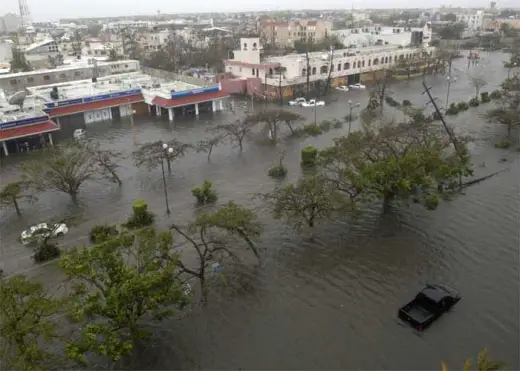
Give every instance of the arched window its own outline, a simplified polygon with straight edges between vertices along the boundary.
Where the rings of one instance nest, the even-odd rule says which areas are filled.
[[[328,73],[328,67],[326,66],[321,66],[320,69],[320,74],[324,74]]]
[[[344,63],[343,69],[346,70],[350,69],[350,63],[346,62],[347,63]]]
[[[243,48],[243,50],[247,50],[247,43],[244,43]]]
[[[373,64],[374,66],[379,64],[379,60],[380,59],[376,58],[373,60]]]
[[[313,67],[312,70],[312,75],[316,75],[317,69],[316,71],[316,67]]]
[[[253,44],[252,50],[255,50],[253,51],[257,50],[257,43],[256,42],[254,43]]]
[[[365,62],[363,59],[362,63],[362,67],[365,67]]]

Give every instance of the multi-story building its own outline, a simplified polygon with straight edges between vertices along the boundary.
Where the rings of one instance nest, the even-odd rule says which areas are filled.
[[[22,22],[20,16],[16,14],[12,13],[8,13],[1,17],[0,18],[0,30],[7,33],[11,32],[18,31],[22,24]]]
[[[308,54],[308,61],[305,54],[292,54],[279,57],[260,59],[260,43],[259,38],[241,38],[241,49],[233,52],[234,58],[224,61],[226,73],[235,78],[228,81],[221,81],[224,90],[234,92],[238,90],[238,84],[232,81],[242,83],[248,93],[276,97],[281,94],[285,97],[291,97],[298,96],[300,91],[305,91],[307,79],[311,85],[319,84],[331,78],[330,83],[332,87],[352,84],[360,82],[370,82],[384,70],[393,68],[403,61],[410,60],[415,56],[425,53],[433,55],[435,48],[427,46],[413,48],[389,45],[363,48],[334,50],[330,52],[314,52]]]
[[[483,30],[484,22],[484,12],[479,10],[473,13],[468,13],[460,14],[456,14],[457,22],[464,23],[469,31],[479,31]]]
[[[258,27],[260,32],[261,38],[267,43],[282,47],[292,47],[295,42],[310,40],[318,41],[330,34],[332,27],[332,23],[327,21],[304,19],[299,20],[281,21],[268,19],[266,20],[261,20]]]
[[[60,52],[59,46],[55,40],[51,39],[47,39],[37,43],[32,44],[26,47],[24,51],[26,60],[35,68],[47,67],[48,65],[49,57],[55,58]]]
[[[162,49],[168,42],[170,35],[169,31],[165,30],[157,32],[140,32],[138,35],[138,41],[142,47],[144,51],[149,52],[155,52]]]

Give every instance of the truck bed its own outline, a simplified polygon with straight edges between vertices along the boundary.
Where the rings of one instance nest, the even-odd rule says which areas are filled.
[[[434,315],[431,311],[428,310],[424,307],[417,303],[413,303],[415,304],[410,305],[410,307],[402,309],[404,313],[414,320],[420,323],[424,322]]]

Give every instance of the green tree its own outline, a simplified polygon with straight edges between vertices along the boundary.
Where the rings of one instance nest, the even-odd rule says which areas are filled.
[[[297,230],[305,226],[313,228],[318,221],[329,219],[336,211],[345,210],[347,204],[347,200],[342,193],[338,192],[334,185],[323,178],[319,176],[303,177],[297,183],[284,186],[276,189],[272,192],[261,196],[266,203],[267,207],[272,211],[275,219],[282,220]]]
[[[69,298],[71,318],[82,324],[79,336],[66,344],[66,351],[68,356],[80,364],[86,365],[86,354],[92,352],[116,361],[130,353],[136,343],[147,336],[146,321],[159,321],[173,315],[176,308],[186,303],[187,298],[178,279],[177,255],[171,253],[172,241],[171,233],[167,232],[162,233],[151,227],[132,233],[125,232],[117,236],[108,238],[102,243],[91,247],[77,247],[63,255],[60,261],[60,266],[71,284],[72,292]]]
[[[2,369],[15,371],[22,370],[45,370],[50,369],[58,363],[58,357],[45,348],[58,338],[57,329],[57,324],[52,317],[56,315],[60,308],[60,302],[56,300],[44,289],[42,284],[28,279],[21,274],[7,279],[2,279],[0,286],[0,360],[2,364]]]
[[[192,195],[196,198],[199,205],[204,205],[216,202],[218,198],[216,191],[213,188],[213,183],[209,180],[205,180],[201,186],[192,188]]]
[[[36,194],[36,190],[32,187],[30,183],[25,181],[18,181],[12,182],[4,186],[0,192],[0,205],[3,207],[14,207],[18,215],[21,216],[21,212],[19,204],[21,200],[26,200],[32,202],[37,199]]]
[[[388,123],[380,125],[374,123],[365,125],[363,130],[335,140],[335,145],[321,152],[320,156],[325,176],[353,200],[365,200],[382,199],[385,211],[393,199],[413,200],[422,200],[428,209],[435,208],[443,194],[453,189],[459,177],[471,174],[470,158],[459,139],[457,151],[453,151],[450,138],[442,128],[435,128],[423,121],[416,120],[411,122],[400,124]]]
[[[13,47],[12,50],[12,58],[10,64],[10,71],[11,73],[22,72],[27,72],[32,70],[32,68],[30,64],[26,59],[24,51],[23,51],[17,47]]]
[[[465,371],[474,371],[472,370],[481,371],[507,371],[508,368],[505,362],[498,360],[492,360],[488,358],[488,351],[486,347],[479,352],[477,360],[476,369],[472,364],[471,358],[468,358],[465,363],[463,369]],[[442,362],[441,367],[441,371],[448,371],[448,367],[447,367],[446,363]]]
[[[69,194],[74,203],[78,205],[78,194],[82,185],[89,180],[106,179],[113,180],[113,172],[107,172],[106,166],[101,166],[100,158],[85,145],[75,142],[69,144],[60,146],[56,146],[44,149],[43,153],[38,154],[38,159],[24,163],[22,166],[22,175],[25,180],[30,182],[35,185],[38,189],[49,189]],[[108,156],[108,152],[103,152],[103,156]]]
[[[213,263],[221,263],[227,256],[238,261],[238,257],[235,251],[242,245],[238,242],[244,242],[252,250],[256,257],[260,256],[253,238],[259,236],[262,230],[262,225],[258,220],[256,213],[251,210],[233,202],[229,203],[213,212],[206,212],[199,215],[186,229],[174,223],[170,226],[183,241],[179,242],[179,246],[188,246],[196,250],[197,262],[191,266],[179,260],[179,264],[181,271],[198,279],[201,290],[201,302],[206,303],[208,291],[206,273]]]

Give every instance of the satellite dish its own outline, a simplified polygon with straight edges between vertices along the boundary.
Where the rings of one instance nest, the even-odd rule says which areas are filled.
[[[8,99],[8,103],[11,105],[15,105],[19,106],[21,111],[23,111],[23,107],[27,94],[28,93],[24,91],[20,91],[15,93]]]

